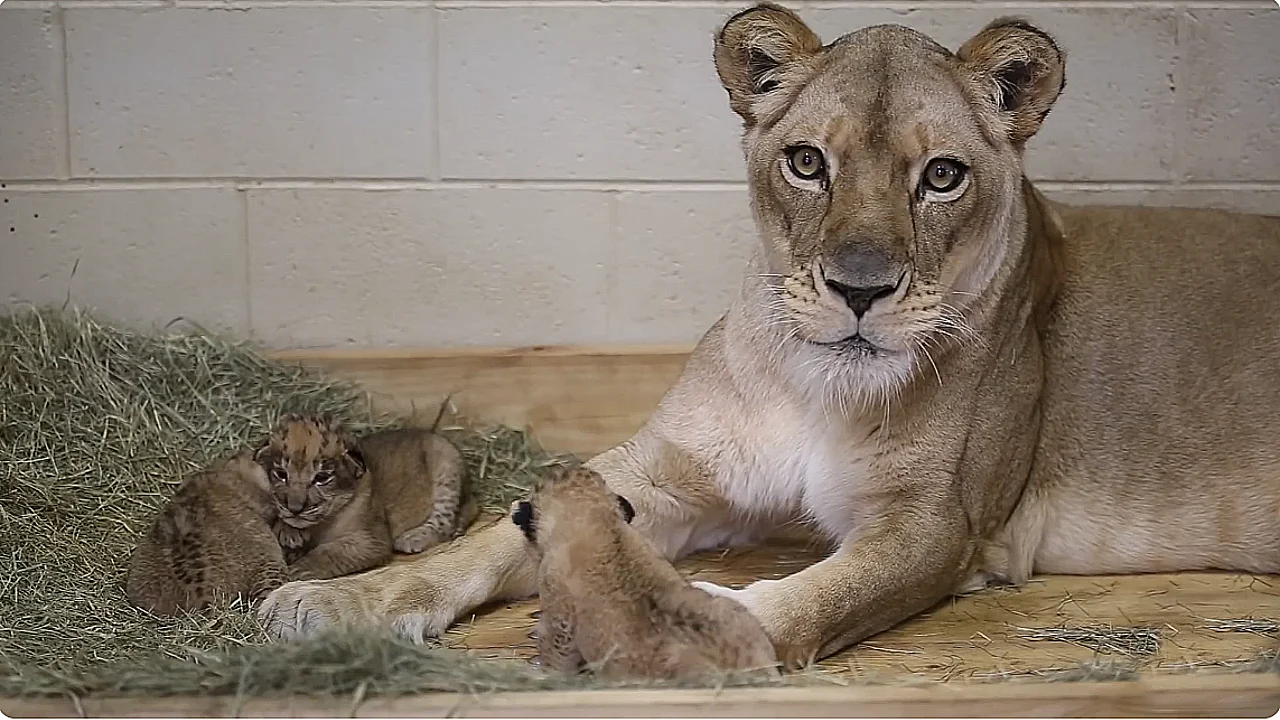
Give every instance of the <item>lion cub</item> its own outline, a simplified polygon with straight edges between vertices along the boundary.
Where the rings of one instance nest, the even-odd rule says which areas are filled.
[[[277,514],[274,528],[288,564],[290,580],[325,579],[362,571],[388,562],[394,550],[409,553],[421,552],[455,537],[478,516],[478,506],[465,492],[463,459],[456,446],[428,429],[383,430],[354,442],[342,425],[329,417],[295,414],[283,418],[254,457],[267,474]]]
[[[561,470],[537,484],[529,500],[512,504],[512,521],[524,531],[531,560],[537,565],[541,610],[537,627],[538,649],[544,665],[561,671],[575,671],[585,662],[606,676],[618,678],[671,678],[724,671],[772,668],[776,663],[775,649],[759,623],[739,603],[693,588],[629,523],[635,514],[628,500],[609,491],[600,475],[584,467]]]
[[[265,473],[246,451],[212,468],[189,476],[181,483],[172,500],[160,512],[131,557],[125,595],[132,605],[167,615],[203,607],[222,597],[244,595],[256,600],[286,581],[287,569],[280,545],[270,527],[277,517]]]

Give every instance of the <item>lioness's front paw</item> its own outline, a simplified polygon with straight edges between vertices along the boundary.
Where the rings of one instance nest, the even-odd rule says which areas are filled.
[[[343,622],[359,619],[365,615],[362,605],[356,596],[337,581],[312,581],[290,582],[272,591],[263,601],[258,611],[258,616],[269,635],[285,639],[294,639],[312,635]]]
[[[428,640],[443,635],[452,623],[452,614],[439,613],[431,615],[418,612],[408,612],[392,615],[391,626],[396,635],[416,644],[422,644]]]

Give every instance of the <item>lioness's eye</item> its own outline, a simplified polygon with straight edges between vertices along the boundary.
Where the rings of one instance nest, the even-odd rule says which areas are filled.
[[[825,161],[821,151],[811,146],[801,145],[788,150],[789,165],[792,172],[798,177],[805,180],[813,180],[822,176],[825,171]]]
[[[937,158],[928,163],[921,181],[926,189],[939,193],[949,192],[959,187],[965,178],[968,167],[958,161],[946,158]]]

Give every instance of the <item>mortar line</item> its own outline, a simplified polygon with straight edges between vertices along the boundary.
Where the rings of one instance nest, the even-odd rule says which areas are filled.
[[[587,8],[722,9],[728,11],[746,4],[748,0],[585,0],[430,0],[59,0],[4,0],[7,8],[45,8],[57,5],[68,8],[163,8],[216,9],[336,7],[402,8],[429,7],[444,9],[495,8],[535,9],[540,8]],[[924,10],[946,9],[987,10],[1046,8],[1088,9],[1093,8],[1167,8],[1270,9],[1276,7],[1271,0],[907,0],[791,0],[797,9]]]
[[[522,189],[533,191],[587,191],[652,192],[656,191],[709,192],[746,189],[746,182],[738,180],[712,180],[542,179],[447,179],[438,181],[395,178],[325,179],[301,178],[278,178],[248,179],[232,177],[204,178],[92,178],[19,180],[5,181],[11,191],[170,190],[193,189],[282,190],[361,190],[365,191]],[[1038,180],[1032,180],[1041,189],[1123,190],[1254,191],[1280,191],[1280,181],[1185,182],[1177,186],[1170,180],[1114,181],[1082,180]]]

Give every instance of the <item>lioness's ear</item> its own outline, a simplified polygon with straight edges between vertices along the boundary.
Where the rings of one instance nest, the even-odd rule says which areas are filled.
[[[822,50],[821,41],[795,13],[783,7],[766,2],[741,11],[729,19],[716,36],[714,55],[716,68],[723,85],[729,94],[731,108],[742,117],[748,126],[755,124],[759,118],[753,107],[756,98],[778,90],[783,82],[786,66],[817,54]]]
[[[1049,34],[1018,18],[1005,17],[995,20],[961,47],[956,55],[973,75],[974,79],[987,94],[1009,140],[1019,147],[1037,132],[1065,85],[1065,55]]]

